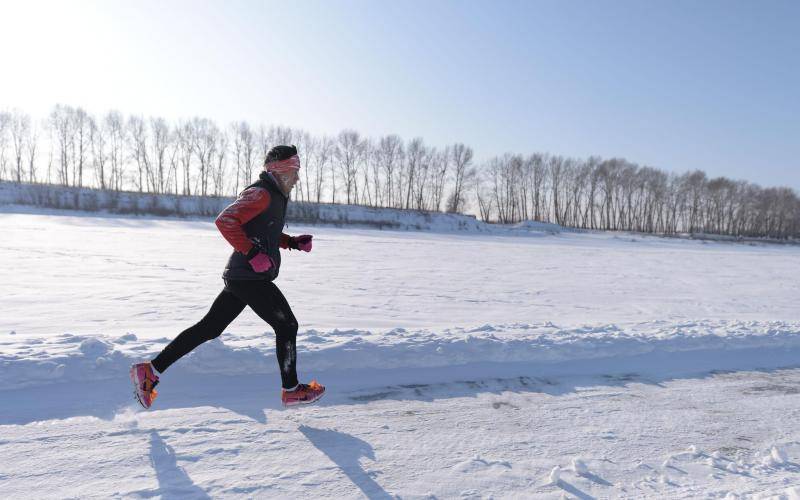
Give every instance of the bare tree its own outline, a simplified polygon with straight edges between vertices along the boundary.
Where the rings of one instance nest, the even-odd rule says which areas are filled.
[[[413,208],[417,210],[427,210],[432,201],[431,198],[433,171],[433,165],[437,152],[436,148],[423,146],[417,165],[413,186]]]
[[[553,202],[553,210],[555,215],[556,223],[561,224],[562,222],[562,201],[560,197],[562,188],[561,184],[564,177],[564,173],[565,159],[560,156],[551,156],[549,159],[548,165],[551,183],[551,194]]]
[[[227,156],[229,137],[225,131],[219,131],[217,137],[217,144],[214,150],[214,153],[211,159],[211,165],[213,170],[212,175],[214,183],[214,196],[221,196],[225,189],[225,176],[227,164]]]
[[[406,198],[404,208],[408,209],[412,207],[412,201],[420,197],[418,195],[412,200],[412,193],[416,189],[424,188],[424,181],[418,180],[421,176],[420,171],[423,167],[424,160],[427,153],[427,149],[422,138],[418,137],[412,140],[408,145],[405,156],[406,164]]]
[[[457,143],[451,147],[450,151],[453,168],[453,177],[454,185],[453,190],[447,204],[447,211],[455,213],[461,212],[465,207],[465,186],[474,175],[475,171],[471,166],[473,155],[473,150],[462,143]]]
[[[429,210],[440,211],[442,207],[442,203],[444,196],[445,185],[452,161],[450,147],[446,147],[444,151],[440,152],[434,152],[431,156],[432,183],[431,196],[431,202]]]
[[[688,215],[688,232],[693,233],[700,229],[700,221],[702,217],[703,201],[707,182],[707,178],[704,172],[698,170],[684,175],[684,187],[688,193],[689,210]]]
[[[8,131],[11,126],[12,116],[10,112],[4,111],[0,111],[0,179],[4,179],[8,161],[7,155],[8,145]]]
[[[370,140],[365,157],[365,161],[369,170],[372,181],[372,203],[377,207],[382,207],[386,206],[385,197],[385,190],[384,186],[387,182],[383,175],[383,170],[380,161],[379,153],[380,149],[380,141],[376,141]]]
[[[299,132],[290,127],[282,126],[274,126],[269,128],[268,136],[272,147],[279,145],[289,145],[294,144],[295,140],[299,133]]]
[[[265,160],[268,153],[272,146],[269,131],[263,124],[260,124],[258,129],[257,138],[257,145],[259,149],[260,157],[260,161],[263,163]]]
[[[590,170],[588,178],[588,190],[586,206],[584,208],[584,223],[583,227],[593,229],[597,227],[595,212],[596,203],[595,199],[598,192],[600,166],[602,159],[593,155],[586,160],[586,165]]]
[[[495,157],[488,164],[488,172],[490,177],[492,200],[500,221],[506,223],[519,221],[525,211],[522,206],[525,201],[527,191],[523,177],[525,163],[520,155],[505,154],[501,157]]]
[[[125,145],[127,141],[127,134],[125,128],[123,115],[118,111],[110,111],[105,115],[102,126],[108,147],[108,158],[110,169],[109,187],[117,191],[121,190],[123,186],[125,158]]]
[[[71,147],[72,152],[73,174],[73,185],[83,187],[83,171],[88,159],[90,119],[88,113],[79,107],[73,110],[73,121],[74,133],[72,137],[73,141]]]
[[[292,140],[289,145],[295,145],[298,150],[298,154],[303,160],[303,167],[299,173],[300,178],[296,188],[297,198],[303,201],[310,201],[310,190],[311,186],[310,173],[305,163],[311,152],[311,150],[316,144],[312,137],[308,132],[301,130],[294,130]]]
[[[58,172],[59,182],[65,186],[69,186],[69,171],[70,161],[69,150],[72,139],[73,130],[72,119],[72,108],[58,104],[54,108],[50,115],[49,125],[52,130],[57,142],[58,150]]]
[[[108,187],[106,180],[108,159],[107,148],[107,139],[105,134],[106,130],[102,125],[98,125],[94,119],[91,119],[89,125],[89,144],[91,153],[92,163],[96,178],[100,189],[107,189]]]
[[[325,179],[327,178],[326,171],[331,170],[330,178],[333,183],[331,187],[332,192],[335,191],[335,178],[332,159],[335,151],[335,145],[334,140],[326,136],[317,140],[310,149],[307,157],[314,175],[313,190],[310,197],[318,203],[321,201]]]
[[[56,134],[54,129],[51,125],[50,115],[42,121],[42,126],[48,137],[47,143],[48,147],[47,165],[46,170],[45,183],[51,184],[54,182],[53,177],[53,170],[55,158],[55,146],[58,141],[55,138]]]
[[[492,216],[492,198],[491,194],[487,189],[486,184],[483,178],[489,170],[483,170],[481,175],[476,176],[475,183],[474,183],[476,199],[479,210],[479,215],[482,221],[490,221]]]
[[[27,152],[28,166],[28,176],[29,182],[37,182],[36,167],[36,162],[38,146],[39,130],[37,125],[33,123],[29,134],[27,134],[25,141],[25,147]]]
[[[375,177],[384,177],[383,190],[381,197],[375,196],[383,201],[385,206],[395,206],[394,198],[395,194],[394,186],[397,167],[402,161],[404,153],[403,143],[401,138],[395,135],[390,135],[380,138],[374,151],[374,156],[373,160],[376,168]]]
[[[128,148],[131,156],[135,161],[137,168],[137,177],[138,181],[136,187],[139,192],[149,191],[152,184],[152,172],[150,154],[148,143],[148,136],[145,124],[144,118],[139,116],[131,116],[128,120],[127,130]]]
[[[537,153],[530,156],[526,161],[529,166],[526,170],[528,174],[528,178],[529,192],[531,193],[532,213],[535,221],[542,221],[547,219],[547,210],[546,181],[548,173],[547,168],[547,159],[545,155]]]
[[[373,148],[372,140],[368,138],[364,138],[361,142],[361,147],[358,155],[356,159],[356,203],[362,205],[371,206],[373,205],[371,184],[374,182],[370,175],[369,163],[371,159]]]
[[[164,118],[159,118],[151,117],[149,121],[150,126],[149,130],[151,138],[150,145],[150,158],[152,158],[151,179],[151,184],[155,193],[163,193],[167,191],[171,167],[168,155],[173,139],[170,127]]]
[[[588,203],[585,198],[591,173],[591,164],[577,160],[572,160],[572,171],[570,191],[570,210],[567,216],[570,225],[577,227],[585,227],[586,224],[583,207]]]
[[[348,204],[356,200],[358,195],[357,184],[358,163],[363,151],[363,142],[359,133],[352,130],[344,130],[338,135],[335,155],[344,185],[346,198]]]
[[[192,183],[192,159],[194,155],[195,131],[191,121],[180,123],[176,130],[177,163],[181,170],[182,184],[182,194],[187,196],[193,194]]]
[[[239,193],[239,182],[243,187],[250,183],[253,176],[253,172],[255,161],[255,137],[249,124],[244,121],[231,124],[231,129],[233,137],[233,152],[235,161],[236,169],[234,192]]]
[[[199,162],[199,176],[198,181],[200,185],[200,195],[204,196],[208,194],[209,179],[217,152],[219,136],[219,131],[215,124],[210,120],[205,118],[195,118],[192,120],[193,136],[193,150]]]
[[[31,120],[29,115],[23,113],[19,110],[15,109],[11,115],[9,128],[12,141],[15,172],[15,181],[19,183],[23,181],[23,156],[26,142],[27,142],[31,132]]]

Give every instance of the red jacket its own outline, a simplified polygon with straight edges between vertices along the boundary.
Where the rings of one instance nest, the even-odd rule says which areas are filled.
[[[233,247],[237,251],[246,255],[250,253],[254,245],[247,236],[242,226],[255,217],[269,208],[271,197],[266,189],[259,187],[249,187],[243,191],[236,200],[219,214],[215,221],[216,226],[222,235]],[[289,236],[282,232],[280,240],[280,248],[284,249],[288,248]]]

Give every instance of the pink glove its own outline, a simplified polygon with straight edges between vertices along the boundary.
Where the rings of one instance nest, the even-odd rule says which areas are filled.
[[[249,262],[254,271],[259,273],[269,271],[274,265],[272,259],[267,255],[263,253],[258,253],[256,256],[249,260]]]
[[[309,252],[312,250],[312,235],[300,235],[292,238],[293,245],[291,247],[302,251]]]

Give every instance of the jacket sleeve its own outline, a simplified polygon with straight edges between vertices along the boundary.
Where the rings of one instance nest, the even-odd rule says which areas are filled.
[[[289,248],[290,242],[290,236],[284,233],[282,233],[280,237],[280,240],[279,245],[281,249],[285,249]]]
[[[252,187],[242,192],[234,203],[225,208],[216,218],[215,223],[224,238],[233,246],[235,250],[246,255],[250,252],[253,247],[242,226],[268,208],[271,200],[268,191],[262,188]]]

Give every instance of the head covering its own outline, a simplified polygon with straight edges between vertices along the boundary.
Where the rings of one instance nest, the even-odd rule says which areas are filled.
[[[265,165],[265,171],[280,174],[288,173],[292,171],[298,171],[300,168],[300,161],[298,156],[295,155],[283,160],[271,162]]]
[[[300,164],[298,153],[296,146],[279,145],[272,148],[267,154],[264,167],[269,172],[282,173],[286,173],[292,170],[299,170]]]

